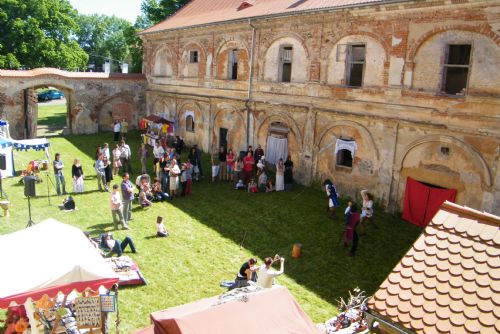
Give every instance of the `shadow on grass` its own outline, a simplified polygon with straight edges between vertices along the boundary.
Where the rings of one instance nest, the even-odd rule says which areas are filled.
[[[382,212],[381,208],[376,208],[375,216],[379,229],[368,226],[366,236],[361,237],[356,257],[349,257],[349,250],[339,245],[339,240],[344,228],[344,218],[343,213],[346,203],[342,202],[335,220],[330,219],[324,209],[327,204],[327,198],[322,189],[297,186],[292,192],[282,192],[251,194],[234,190],[231,183],[212,183],[209,176],[210,164],[206,154],[203,160],[205,175],[204,181],[192,183],[192,195],[174,200],[171,204],[236,244],[243,246],[261,259],[279,253],[286,257],[285,270],[286,275],[330,303],[335,304],[339,297],[343,297],[356,286],[372,294],[400,259],[407,251],[421,231],[415,226],[404,222],[397,217]],[[69,136],[65,138],[90,157],[93,157],[97,145],[107,141],[112,145],[112,133],[87,136]],[[128,142],[132,150],[132,156],[136,157],[139,144],[139,133],[130,131]],[[289,256],[295,242],[303,245],[301,258],[293,259]],[[112,225],[100,224],[96,226],[96,232],[102,233],[103,229]],[[140,171],[140,165],[136,158],[132,163],[133,170]],[[136,207],[134,213],[144,210]],[[132,175],[130,180],[135,180],[136,175]],[[183,153],[184,160],[187,153]]]

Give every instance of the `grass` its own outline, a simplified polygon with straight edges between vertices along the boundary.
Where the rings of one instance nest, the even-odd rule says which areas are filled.
[[[49,126],[54,128],[57,127],[61,128],[66,125],[67,109],[66,104],[58,105],[45,105],[38,103],[38,125],[44,125]]]
[[[128,234],[135,240],[139,254],[129,254],[139,265],[148,282],[146,286],[121,288],[119,302],[122,333],[130,333],[149,324],[149,314],[154,311],[222,293],[219,282],[224,279],[233,279],[240,265],[251,256],[262,258],[278,253],[286,256],[285,275],[278,279],[279,284],[286,285],[314,322],[324,322],[336,313],[336,300],[357,286],[372,294],[420,233],[420,229],[378,209],[375,215],[380,229],[368,228],[367,236],[361,238],[357,256],[351,259],[347,250],[337,244],[343,227],[342,214],[334,221],[327,217],[325,209],[328,200],[320,187],[307,188],[298,186],[291,192],[252,194],[236,191],[227,183],[210,183],[206,179],[192,186],[192,196],[167,203],[158,203],[145,212],[135,207],[130,231],[117,231],[113,234],[119,239]],[[33,221],[38,222],[49,217],[74,225],[95,235],[112,229],[107,193],[97,192],[97,183],[92,166],[96,146],[106,142],[112,143],[112,133],[98,135],[57,137],[51,139],[51,153],[60,152],[64,161],[67,190],[71,191],[70,172],[72,161],[75,157],[81,158],[85,177],[85,193],[74,197],[79,211],[68,213],[60,211],[57,207],[63,197],[52,196],[48,206],[46,179],[36,187],[38,197],[32,201]],[[10,218],[0,217],[0,235],[24,228],[28,219],[27,201],[23,195],[23,187],[18,184],[19,177],[4,180],[4,187],[13,205]],[[21,170],[29,160],[45,157],[42,151],[15,152],[16,169]],[[159,215],[166,217],[166,226],[170,233],[170,238],[155,238],[155,218]],[[290,255],[293,243],[303,243],[301,259],[292,259]],[[138,133],[128,133],[134,157],[139,146]],[[57,261],[57,253],[53,259],[39,259],[50,266]],[[206,158],[203,165],[206,174],[210,168]],[[135,172],[140,170],[137,160],[133,166]],[[244,248],[239,248],[246,231]],[[53,196],[56,192],[50,184],[49,189]],[[112,182],[121,182],[121,178]]]

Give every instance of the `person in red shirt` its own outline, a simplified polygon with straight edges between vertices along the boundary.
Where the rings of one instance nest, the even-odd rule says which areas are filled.
[[[234,172],[235,160],[235,156],[231,148],[230,148],[226,156],[227,169],[227,173],[228,177],[231,182],[234,182]]]
[[[244,163],[242,177],[243,175],[243,180],[245,184],[249,184],[248,183],[252,177],[252,173],[255,162],[254,158],[251,152],[249,151],[243,160]]]

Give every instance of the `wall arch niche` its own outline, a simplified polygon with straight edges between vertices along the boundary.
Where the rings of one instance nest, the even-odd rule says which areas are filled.
[[[273,138],[282,139],[286,139],[288,155],[290,155],[297,170],[300,154],[302,149],[300,144],[301,140],[296,133],[297,129],[296,124],[291,120],[287,120],[280,117],[273,116],[263,121],[257,133],[257,139],[255,145],[256,148],[259,143],[264,150],[267,162],[269,157],[268,155],[269,151],[268,144],[268,140]],[[286,155],[283,159],[286,160]]]
[[[183,50],[181,54],[179,65],[179,75],[183,78],[204,78],[205,76],[207,56],[205,51],[201,45],[192,42],[186,45]]]
[[[173,77],[174,67],[173,69],[174,64],[172,52],[165,46],[158,49],[155,54],[153,59],[153,76],[158,77]]]
[[[203,139],[203,135],[207,129],[208,123],[203,120],[201,110],[197,103],[187,102],[180,105],[178,115],[178,129],[176,129],[176,134],[184,138],[184,141],[189,145],[197,144],[202,148]]]
[[[175,117],[175,111],[174,102],[169,99],[161,98],[156,101],[155,102],[153,106],[152,113],[159,116],[169,120],[173,121]]]
[[[386,52],[382,44],[374,38],[367,35],[350,35],[342,38],[333,45],[328,55],[327,59],[326,80],[327,84],[336,85],[347,85],[346,78],[349,70],[347,65],[349,56],[349,45],[365,45],[365,58],[362,77],[362,86],[383,86],[384,63],[386,62]]]
[[[227,139],[227,149],[232,148],[234,153],[237,154],[242,150],[246,149],[245,145],[246,143],[245,121],[241,113],[234,108],[221,108],[215,116],[212,137],[213,138],[212,143],[215,148],[221,145],[221,139],[223,143]],[[221,133],[227,133],[226,138],[221,138],[220,139]]]
[[[321,181],[328,178],[333,179],[339,190],[352,196],[356,195],[358,190],[368,187],[372,189],[376,188],[378,158],[375,144],[371,135],[366,128],[354,122],[346,121],[338,121],[320,135],[316,147],[316,178]],[[350,151],[340,150],[336,151],[338,138],[339,139],[355,145],[354,157]],[[348,154],[352,161],[351,167],[345,162],[339,161],[339,157]]]
[[[291,73],[290,82],[303,83],[308,81],[308,70],[310,66],[309,56],[308,56],[307,51],[300,40],[294,37],[283,37],[274,41],[265,52],[264,61],[264,69],[263,73],[264,81],[281,82],[280,73],[281,75],[280,67],[281,69],[282,47],[292,48],[291,57]]]
[[[406,185],[406,180],[408,176],[418,181],[439,187],[457,189],[456,203],[466,205],[473,208],[481,208],[483,199],[484,189],[489,184],[491,184],[491,178],[489,170],[482,157],[476,150],[469,145],[454,138],[443,139],[431,137],[427,137],[409,145],[398,167],[400,167],[399,202],[402,203],[404,196]]]
[[[98,121],[98,125],[99,131],[112,131],[113,120],[119,120],[126,119],[129,125],[129,129],[132,129],[137,122],[133,114],[134,107],[134,103],[132,98],[128,96],[115,96],[108,99],[103,100],[97,105],[96,110]]]
[[[215,65],[215,75],[218,80],[231,80],[244,81],[248,80],[249,72],[249,58],[248,51],[242,43],[238,41],[228,41],[222,45],[217,54],[217,57]]]

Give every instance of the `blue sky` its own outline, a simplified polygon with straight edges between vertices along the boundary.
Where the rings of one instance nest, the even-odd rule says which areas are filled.
[[[70,2],[74,8],[78,10],[79,13],[84,14],[93,14],[110,15],[108,16],[114,15],[118,17],[126,19],[132,23],[134,23],[137,16],[141,14],[140,10],[141,0],[70,0]]]

